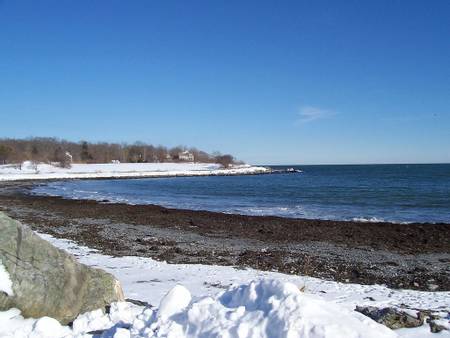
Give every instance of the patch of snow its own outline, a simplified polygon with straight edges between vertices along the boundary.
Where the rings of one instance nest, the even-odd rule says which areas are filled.
[[[427,323],[417,328],[411,329],[405,328],[399,329],[395,331],[398,335],[399,337],[410,338],[435,338],[450,337],[450,331],[443,331],[439,333],[433,333],[430,331],[430,327]]]
[[[126,326],[129,327],[136,317],[143,313],[146,309],[127,302],[119,302],[115,303],[112,303],[108,315],[99,309],[94,311],[79,315],[73,323],[72,329],[72,333],[74,336],[86,334],[87,332],[96,331],[108,330],[114,327],[117,328]]]
[[[5,293],[9,296],[13,296],[12,282],[10,278],[10,276],[6,269],[2,263],[1,259],[0,261],[0,292],[4,292]]]
[[[57,179],[86,178],[110,178],[133,177],[160,177],[185,176],[235,175],[267,173],[269,170],[264,167],[245,165],[239,165],[233,166],[227,169],[222,169],[219,164],[209,163],[117,163],[91,164],[72,164],[70,168],[62,168],[45,163],[34,164],[29,161],[25,161],[21,166],[9,165],[0,165],[0,181]]]
[[[72,331],[69,327],[62,326],[57,320],[47,317],[43,317],[39,319],[25,319],[20,315],[20,311],[16,309],[11,309],[0,313],[0,337],[5,338],[44,338],[69,337],[73,336]]]
[[[158,317],[163,320],[167,320],[172,316],[183,311],[188,306],[192,299],[190,292],[182,285],[177,285],[169,291],[162,299],[160,303],[158,313]]]

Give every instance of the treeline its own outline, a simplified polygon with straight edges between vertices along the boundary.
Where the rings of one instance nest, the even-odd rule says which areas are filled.
[[[191,161],[209,163],[220,163],[226,167],[236,162],[232,155],[223,155],[217,152],[212,154],[193,148],[189,148],[182,146],[170,148],[138,142],[132,144],[122,143],[123,144],[102,142],[98,143],[92,143],[84,141],[78,142],[74,142],[53,138],[37,138],[17,139],[6,138],[0,139],[0,164],[21,163],[26,160],[43,163],[58,163],[64,167],[70,166],[70,163],[102,163],[121,162],[138,163],[161,162],[176,162]]]

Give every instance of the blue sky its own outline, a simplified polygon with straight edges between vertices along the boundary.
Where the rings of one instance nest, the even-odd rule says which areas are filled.
[[[0,0],[0,137],[54,136],[74,140],[133,142],[138,140],[171,146],[180,145],[196,146],[207,151],[220,150],[252,163],[367,163],[450,162],[450,0],[418,1],[117,1],[65,0],[43,1]]]

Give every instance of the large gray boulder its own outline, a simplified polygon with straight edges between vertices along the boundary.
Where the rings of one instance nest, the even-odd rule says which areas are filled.
[[[0,311],[12,308],[17,308],[21,310],[23,316],[36,318],[49,315],[64,324],[71,322],[81,313],[104,307],[112,302],[125,300],[119,283],[110,273],[78,263],[73,256],[55,247],[35,234],[31,229],[8,217],[0,211],[0,261],[11,278],[13,294],[0,291]]]

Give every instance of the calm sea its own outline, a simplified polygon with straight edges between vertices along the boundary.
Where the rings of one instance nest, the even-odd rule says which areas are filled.
[[[331,165],[309,166],[271,166],[276,169],[292,167],[303,171],[299,173],[293,173],[252,176],[192,177],[137,179],[59,181],[36,187],[33,193],[61,196],[68,198],[106,200],[113,202],[125,202],[135,204],[156,204],[169,207],[257,215],[275,215],[287,217],[344,220],[411,222],[441,222],[450,223],[450,164],[416,165]]]

